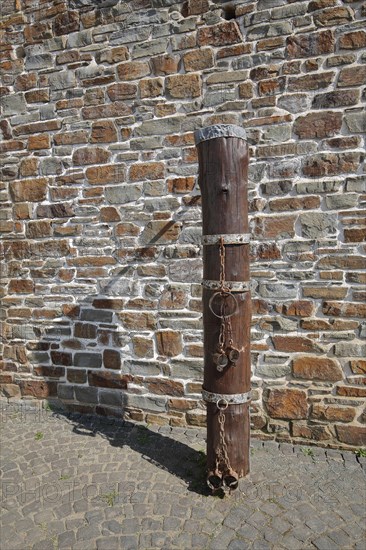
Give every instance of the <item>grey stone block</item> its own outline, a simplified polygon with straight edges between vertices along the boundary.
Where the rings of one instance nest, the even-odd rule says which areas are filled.
[[[98,403],[98,388],[90,387],[79,386],[75,386],[75,396],[76,400],[82,402],[87,403],[91,403],[95,404]]]
[[[142,193],[142,185],[130,185],[120,185],[108,187],[105,188],[105,197],[108,202],[112,204],[123,204],[135,201],[141,197]]]
[[[112,320],[113,315],[113,311],[104,310],[100,309],[83,309],[81,312],[81,320],[87,321],[102,322],[110,323]]]
[[[74,366],[88,368],[100,368],[102,364],[102,355],[98,353],[82,352],[76,352],[74,359]]]
[[[74,398],[74,386],[65,384],[59,383],[57,387],[57,394],[60,399],[69,400],[73,400]]]

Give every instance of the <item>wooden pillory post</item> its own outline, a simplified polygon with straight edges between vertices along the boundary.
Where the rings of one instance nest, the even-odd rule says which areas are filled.
[[[199,184],[202,196],[203,236],[203,312],[204,334],[204,381],[202,395],[207,404],[207,482],[212,491],[225,487],[235,489],[238,485],[238,479],[249,473],[249,452],[250,430],[249,410],[250,394],[250,330],[251,308],[249,288],[249,242],[247,186],[248,176],[248,150],[245,131],[238,126],[219,124],[194,132],[199,162]]]

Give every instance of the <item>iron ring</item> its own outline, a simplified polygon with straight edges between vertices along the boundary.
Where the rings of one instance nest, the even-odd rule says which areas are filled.
[[[211,297],[209,301],[209,308],[213,315],[216,317],[221,319],[226,318],[232,317],[237,313],[238,309],[238,303],[237,299],[231,292],[225,291],[218,291],[220,292],[215,292]],[[233,312],[226,315],[221,315],[223,314],[218,315],[214,310],[213,307],[213,303],[215,299],[218,296],[223,297],[225,298],[231,296],[234,302],[234,308]]]

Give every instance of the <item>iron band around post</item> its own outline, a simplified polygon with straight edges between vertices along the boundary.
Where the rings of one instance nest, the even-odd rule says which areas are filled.
[[[242,293],[250,291],[250,283],[247,281],[225,281],[225,291]],[[209,290],[220,291],[222,285],[221,281],[215,280],[210,280],[204,279],[201,284],[205,288]]]
[[[206,390],[202,388],[202,396],[203,400],[209,403],[213,403],[219,406],[222,404],[226,406],[229,405],[235,405],[247,403],[251,400],[251,390],[245,393],[237,394],[223,394],[213,393]]]
[[[227,234],[205,235],[202,236],[202,245],[215,245],[220,244],[222,238],[224,245],[247,244],[250,242],[251,235],[248,233],[243,233],[241,234]]]

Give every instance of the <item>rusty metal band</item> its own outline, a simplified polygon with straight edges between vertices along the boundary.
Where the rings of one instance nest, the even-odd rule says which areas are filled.
[[[250,291],[250,284],[248,281],[242,282],[244,281],[225,281],[224,285],[225,287],[225,291],[242,293]],[[222,286],[221,281],[215,280],[211,280],[203,279],[201,284],[205,289],[211,290],[220,291]]]
[[[209,403],[213,403],[217,405],[223,404],[226,405],[235,405],[247,403],[251,400],[251,391],[243,393],[237,394],[222,394],[210,392],[202,388],[202,396],[203,400]]]
[[[225,234],[203,235],[202,238],[202,245],[215,245],[220,244],[222,238],[222,240],[224,245],[247,244],[250,242],[251,235],[248,233],[242,233],[238,234]]]

